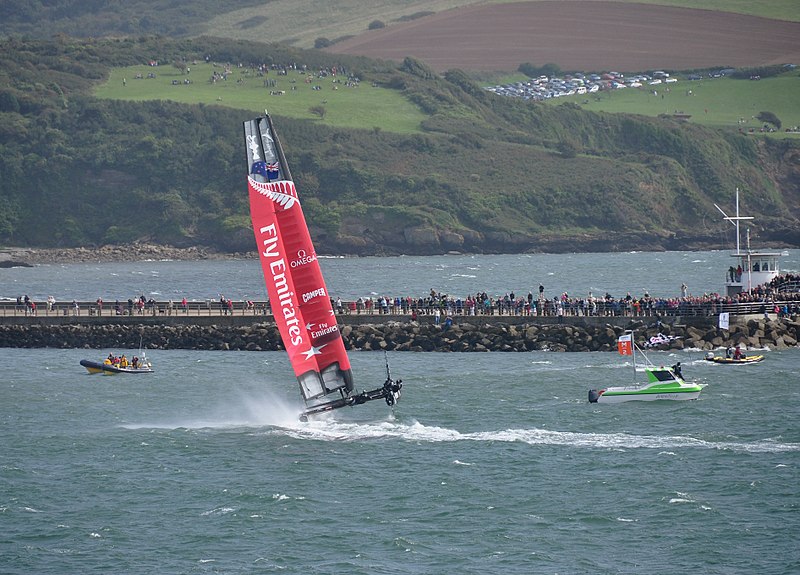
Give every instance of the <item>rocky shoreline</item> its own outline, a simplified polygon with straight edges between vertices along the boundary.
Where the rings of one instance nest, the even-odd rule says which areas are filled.
[[[238,259],[255,258],[257,255],[255,251],[251,253],[231,253],[219,252],[213,249],[199,246],[181,248],[144,243],[134,243],[126,246],[108,245],[96,248],[8,248],[0,249],[0,267],[27,267],[44,264],[60,264],[114,262],[157,261],[170,260],[179,261]]]
[[[712,319],[691,325],[646,325],[639,321],[631,321],[626,326],[600,325],[568,325],[506,324],[501,321],[480,324],[463,322],[446,329],[427,323],[390,321],[385,323],[340,326],[347,349],[364,351],[377,350],[423,352],[552,351],[556,352],[617,351],[617,338],[627,330],[635,330],[636,340],[640,348],[656,336],[674,336],[672,340],[658,347],[663,350],[697,349],[707,351],[740,344],[744,349],[765,349],[780,350],[797,347],[800,336],[800,323],[795,319],[751,320],[744,324],[731,325],[730,330],[719,330]],[[0,325],[0,347],[22,348],[137,349],[141,340],[146,349],[240,350],[247,351],[276,351],[284,349],[277,327],[271,321],[238,326],[211,325],[75,324]]]
[[[108,245],[97,247],[59,248],[42,248],[8,247],[0,248],[0,268],[54,264],[115,262],[154,261],[166,260],[185,261],[215,259],[257,259],[256,249],[246,252],[223,252],[207,246],[178,247],[140,242],[124,245]],[[634,245],[645,251],[658,252],[668,250],[698,250],[721,249],[713,238],[701,237],[677,239],[643,234],[605,234],[601,239],[585,234],[566,236],[556,234],[546,235],[518,244],[508,241],[496,240],[476,246],[478,253],[537,253],[608,252],[625,251],[627,246]],[[404,251],[388,250],[386,246],[369,249],[359,245],[333,242],[332,247],[337,251],[336,255],[370,256],[379,255],[401,255]],[[468,253],[461,244],[445,244],[437,243],[425,247],[417,244],[419,255],[438,255],[454,249],[450,253]],[[786,246],[786,241],[764,245]]]

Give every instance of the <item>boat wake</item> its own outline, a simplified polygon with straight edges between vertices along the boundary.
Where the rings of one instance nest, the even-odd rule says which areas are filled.
[[[266,426],[287,427],[298,425],[298,406],[271,395],[265,394],[257,397],[242,395],[235,401],[225,405],[215,406],[211,412],[201,416],[190,416],[123,424],[122,428],[134,430],[141,429],[164,429],[168,430],[181,429],[216,429],[261,428]]]
[[[325,441],[362,441],[376,439],[394,438],[416,442],[457,442],[462,441],[523,443],[531,445],[547,445],[610,450],[643,449],[673,450],[680,449],[709,449],[753,453],[800,452],[800,443],[781,443],[767,439],[749,443],[708,441],[687,436],[645,436],[620,433],[581,433],[535,429],[512,429],[464,433],[448,428],[424,425],[418,422],[407,424],[388,421],[368,424],[344,423],[329,420],[312,422],[272,431],[269,433],[282,433],[298,439],[309,439]]]
[[[706,449],[748,453],[800,452],[800,443],[783,443],[768,439],[750,442],[709,441],[688,436],[651,436],[620,433],[587,433],[526,428],[471,432],[464,432],[444,427],[425,425],[416,421],[409,423],[397,422],[393,416],[384,421],[368,423],[341,422],[330,416],[305,423],[298,421],[298,406],[270,396],[257,397],[241,397],[239,402],[218,408],[213,412],[201,417],[190,417],[122,424],[122,428],[131,430],[152,429],[228,430],[246,428],[257,428],[269,435],[281,435],[302,440],[359,442],[392,438],[412,442],[436,443],[469,441],[476,442],[499,442],[609,450],[656,449],[672,455],[679,449]]]

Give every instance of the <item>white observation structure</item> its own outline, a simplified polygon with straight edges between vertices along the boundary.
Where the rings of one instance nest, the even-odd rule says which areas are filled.
[[[750,216],[740,216],[739,209],[739,191],[737,187],[736,192],[736,216],[728,216],[718,205],[714,205],[723,215],[725,219],[736,227],[736,251],[730,255],[736,260],[729,268],[726,275],[726,296],[732,296],[744,292],[751,292],[754,287],[767,283],[780,274],[779,258],[781,253],[751,251],[750,246],[750,238],[749,229],[746,230],[746,249],[742,250],[740,243],[741,239],[740,232],[740,221],[754,219]]]

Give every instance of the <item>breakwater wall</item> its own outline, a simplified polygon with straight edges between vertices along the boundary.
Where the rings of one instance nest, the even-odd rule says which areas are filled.
[[[616,318],[613,323],[596,319],[566,323],[501,320],[485,321],[460,321],[446,328],[427,322],[385,320],[379,323],[348,322],[340,326],[347,349],[364,350],[464,352],[546,350],[568,352],[591,351],[616,351],[617,338],[627,330],[634,330],[637,343],[641,348],[653,338],[670,340],[656,348],[678,350],[686,348],[706,350],[739,345],[746,349],[755,348],[785,349],[797,346],[800,338],[800,323],[794,318],[742,320],[726,329],[716,327],[716,318],[695,318],[682,324],[680,318],[670,323],[661,322],[649,323],[633,318]],[[0,347],[43,348],[137,349],[141,341],[146,349],[179,349],[273,351],[284,349],[278,330],[273,322],[233,321],[202,324],[196,322],[148,323],[137,322],[113,323],[109,317],[106,321],[62,322],[31,322],[0,325]]]

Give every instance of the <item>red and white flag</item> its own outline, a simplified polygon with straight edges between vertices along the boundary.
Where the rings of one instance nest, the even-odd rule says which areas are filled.
[[[619,337],[618,342],[618,351],[620,355],[632,355],[633,349],[632,334],[626,334]]]

